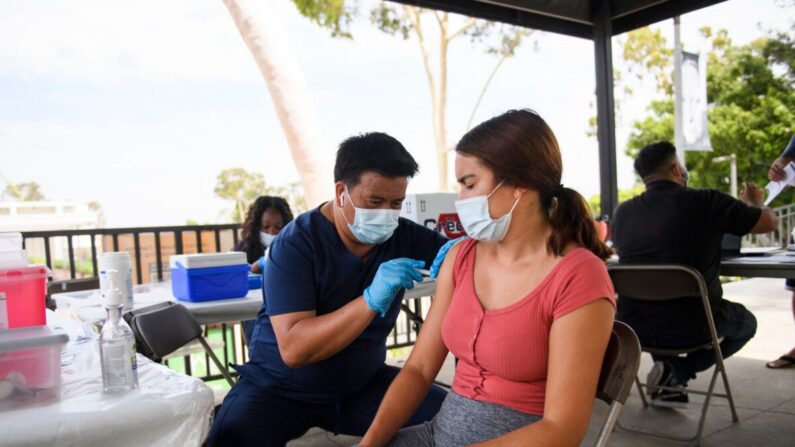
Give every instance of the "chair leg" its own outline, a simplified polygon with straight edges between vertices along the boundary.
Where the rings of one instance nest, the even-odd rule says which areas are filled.
[[[695,440],[697,446],[701,445],[703,430],[705,425],[706,417],[712,395],[714,391],[714,388],[718,374],[718,369],[717,364],[713,372],[702,409],[701,415]]]
[[[608,440],[612,433],[617,422],[618,416],[620,411],[623,406],[620,402],[614,400],[611,405],[606,419],[601,428],[596,442],[593,447],[603,447],[607,446]]]
[[[635,429],[623,426],[620,421],[616,420],[616,426],[626,431],[647,435],[659,438],[680,441],[695,441],[697,446],[701,446],[703,432],[705,425],[706,417],[711,399],[714,393],[714,389],[717,381],[718,373],[722,376],[727,391],[725,396],[729,401],[733,416],[733,422],[738,422],[733,400],[730,389],[728,385],[728,379],[724,369],[722,367],[724,363],[720,362],[715,365],[708,389],[705,393],[700,393],[705,395],[705,400],[702,409],[697,431],[693,437],[681,437],[667,436],[662,434]],[[639,378],[636,376],[636,384],[641,394],[641,398],[644,404],[644,408],[647,406],[646,401]]]
[[[724,365],[722,357],[719,362],[715,365],[717,369],[719,367],[724,386],[726,397],[729,403],[730,408],[732,415],[732,420],[735,424],[739,422],[739,418],[737,414],[734,401],[732,392],[729,383],[726,371]]]
[[[647,408],[648,407],[648,403],[645,397],[641,383],[639,378],[636,374],[635,382],[642,402],[643,408]]]
[[[234,381],[232,377],[229,373],[227,369],[222,365],[220,361],[214,353],[209,345],[206,341],[203,336],[199,335],[198,339],[204,348],[208,355],[213,361],[224,377],[230,385],[234,385]],[[208,370],[209,373],[209,367]]]

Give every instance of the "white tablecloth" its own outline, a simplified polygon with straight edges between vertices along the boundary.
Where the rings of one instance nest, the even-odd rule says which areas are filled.
[[[173,296],[170,282],[139,285],[134,287],[133,293],[135,309],[149,306],[161,302],[170,301],[182,304],[190,311],[199,324],[231,323],[255,318],[262,305],[262,293],[260,289],[250,290],[245,297],[202,302],[195,302],[180,301]],[[53,294],[52,297],[58,309],[72,310],[83,321],[105,318],[105,312],[100,302],[100,294],[98,289],[88,291]]]
[[[213,393],[201,380],[185,376],[138,355],[139,388],[123,395],[108,395],[103,393],[97,339],[87,337],[80,323],[67,319],[48,311],[48,327],[62,329],[69,334],[70,340],[63,352],[61,401],[0,412],[0,445],[7,446],[199,446],[206,436],[214,403]]]
[[[231,323],[255,318],[262,305],[262,293],[260,289],[250,290],[246,297],[203,302],[196,303],[177,300],[172,294],[170,281],[148,285],[138,285],[134,287],[134,308],[140,308],[167,301],[177,302],[185,306],[192,314],[199,324]],[[56,303],[57,308],[72,311],[83,321],[105,318],[105,312],[101,305],[99,289],[87,291],[55,294],[52,297]],[[435,280],[428,280],[416,284],[415,288],[405,291],[404,300],[430,296],[434,294],[436,285]]]

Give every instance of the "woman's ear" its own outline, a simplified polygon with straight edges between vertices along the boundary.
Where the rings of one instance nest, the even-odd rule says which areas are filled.
[[[515,187],[514,193],[513,194],[513,198],[515,199],[519,199],[523,197],[528,191],[528,189],[523,187]]]

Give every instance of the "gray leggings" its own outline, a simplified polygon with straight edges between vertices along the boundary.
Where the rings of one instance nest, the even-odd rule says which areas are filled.
[[[492,439],[540,420],[541,416],[527,414],[501,405],[469,399],[451,391],[447,395],[438,414],[430,421],[423,424],[403,429],[395,436],[389,445],[391,447],[416,447],[425,446],[448,447],[468,445]]]

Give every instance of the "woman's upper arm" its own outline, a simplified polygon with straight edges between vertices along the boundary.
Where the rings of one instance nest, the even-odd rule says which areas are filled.
[[[450,250],[441,267],[436,282],[435,293],[427,316],[424,321],[416,342],[404,367],[416,368],[426,380],[433,381],[443,363],[448,351],[442,339],[441,330],[442,322],[451,301],[454,289],[453,280],[453,267],[459,248],[461,244],[455,244]]]
[[[550,333],[548,365],[544,417],[580,439],[587,430],[591,415],[591,411],[602,363],[614,320],[614,307],[608,299],[598,299],[560,317],[553,322]]]

